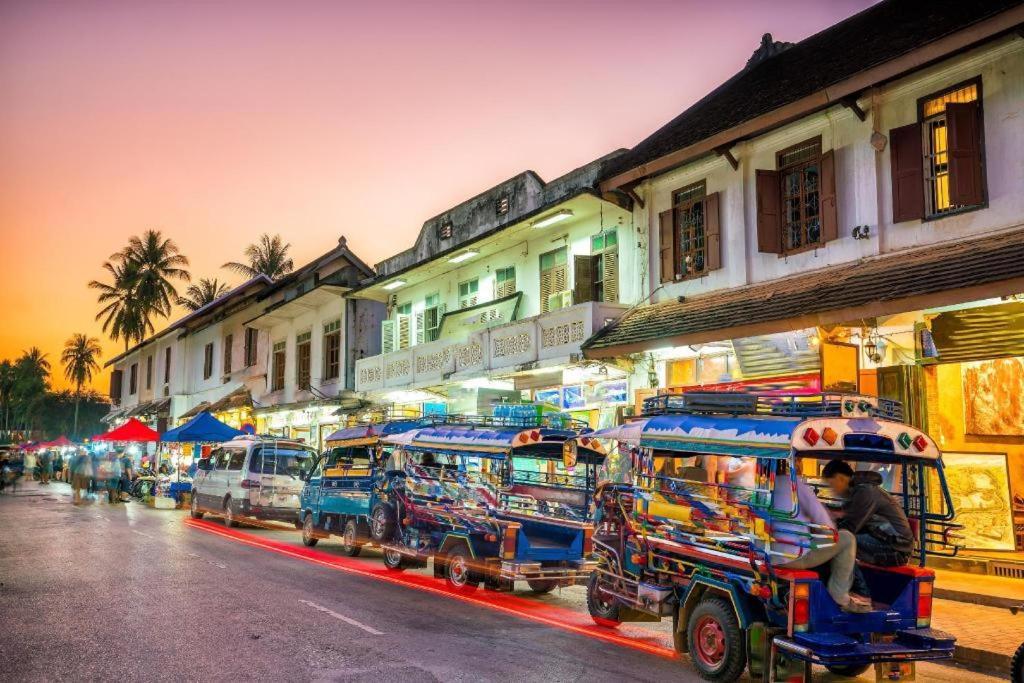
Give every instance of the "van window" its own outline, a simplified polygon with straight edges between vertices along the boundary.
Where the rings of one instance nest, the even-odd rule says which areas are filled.
[[[255,449],[250,461],[249,472],[259,472],[265,474],[271,474],[286,475],[298,478],[304,478],[313,465],[316,455],[312,449],[300,448],[290,446],[274,448],[270,447],[262,447]]]
[[[211,452],[210,459],[215,462],[217,470],[222,470],[227,468],[228,460],[228,452],[224,449],[221,448]]]
[[[246,451],[244,448],[233,448],[231,449],[224,449],[228,455],[227,469],[231,471],[241,471],[245,459]]]

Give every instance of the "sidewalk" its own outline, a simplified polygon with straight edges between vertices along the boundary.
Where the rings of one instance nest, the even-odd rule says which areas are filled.
[[[932,627],[953,634],[957,639],[955,662],[1005,676],[1009,674],[1010,661],[1015,651],[1024,639],[1024,610],[1015,616],[1007,609],[940,599],[934,599]]]
[[[944,569],[936,569],[935,597],[944,599],[1006,609],[1024,606],[1024,581],[1015,579],[973,574]]]

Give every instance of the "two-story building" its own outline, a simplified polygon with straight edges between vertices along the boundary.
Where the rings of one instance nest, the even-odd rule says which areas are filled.
[[[716,386],[774,391],[858,391],[904,400],[912,420],[932,433],[945,453],[946,468],[968,546],[978,551],[1024,548],[1024,254],[1024,5],[999,0],[985,3],[928,3],[884,1],[797,44],[778,43],[768,35],[742,71],[610,164],[599,188],[605,193],[622,192],[634,198],[633,222],[645,228],[642,239],[650,305],[640,306],[583,344],[587,359],[634,364],[638,399],[655,390]]]
[[[350,295],[386,303],[388,314],[381,327],[381,353],[356,362],[355,388],[373,401],[424,410],[472,414],[488,414],[495,403],[531,399],[549,403],[592,420],[613,420],[616,407],[626,404],[626,373],[614,364],[584,362],[580,353],[581,342],[624,313],[641,295],[645,265],[638,261],[637,239],[630,199],[622,193],[603,195],[594,188],[600,173],[615,153],[546,183],[531,171],[524,172],[424,222],[414,247],[376,264],[377,278]]]

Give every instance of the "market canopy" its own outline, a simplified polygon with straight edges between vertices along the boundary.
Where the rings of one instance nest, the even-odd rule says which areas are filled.
[[[52,441],[44,443],[46,447],[65,447],[74,445],[73,442],[64,435],[61,435],[56,439]]]
[[[113,430],[95,437],[93,441],[126,442],[154,442],[159,441],[159,434],[135,418],[130,418],[126,423]]]
[[[245,433],[218,420],[208,412],[204,411],[200,413],[183,425],[164,433],[159,439],[164,442],[219,442],[226,441]]]

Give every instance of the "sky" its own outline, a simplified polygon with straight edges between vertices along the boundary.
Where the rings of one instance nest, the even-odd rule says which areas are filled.
[[[55,367],[53,386],[67,387],[58,366],[63,341],[78,331],[100,338],[108,359],[124,347],[107,339],[94,317],[99,308],[87,282],[102,278],[101,264],[133,235],[154,227],[173,239],[190,260],[193,277],[215,277],[236,284],[241,278],[219,268],[264,232],[282,234],[298,266],[329,250],[343,234],[355,253],[372,264],[412,245],[423,221],[528,168],[549,180],[617,148],[633,146],[743,67],[766,31],[779,40],[798,41],[872,4],[869,0],[729,1],[608,0],[296,2],[134,0],[130,2],[1,0],[0,22],[0,358],[13,358],[32,345],[44,350]],[[105,372],[92,385],[105,392]]]

